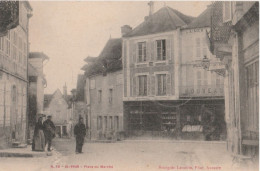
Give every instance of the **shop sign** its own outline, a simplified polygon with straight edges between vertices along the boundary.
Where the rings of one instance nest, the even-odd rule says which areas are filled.
[[[197,87],[199,88],[191,87],[183,87],[181,90],[180,96],[185,97],[195,97],[212,96],[224,96],[224,91],[222,87]]]

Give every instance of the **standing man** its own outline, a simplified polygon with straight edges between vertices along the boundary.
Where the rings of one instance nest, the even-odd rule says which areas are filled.
[[[80,116],[79,121],[74,128],[74,134],[76,137],[76,154],[81,153],[82,153],[82,149],[84,142],[84,138],[86,134],[86,128],[84,123],[83,122],[83,117],[82,119]]]
[[[53,116],[48,115],[50,116],[47,116],[47,120],[46,121],[45,120],[43,124],[44,128],[45,142],[45,146],[48,142],[48,151],[51,151],[51,146],[52,140],[55,136],[55,126],[53,122],[51,121],[52,117]]]

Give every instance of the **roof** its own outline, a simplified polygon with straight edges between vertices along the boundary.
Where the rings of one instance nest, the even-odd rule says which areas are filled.
[[[84,61],[89,63],[94,62],[96,61],[97,57],[93,57],[89,56],[88,57],[84,59]]]
[[[121,57],[122,49],[122,39],[120,38],[115,38],[113,39],[109,39],[99,56],[96,58],[95,62],[92,63],[84,66],[85,71],[85,75],[87,76],[104,73],[105,72],[111,72],[119,70],[123,69],[122,68],[122,61]]]
[[[167,6],[162,8],[150,16],[148,16],[146,20],[135,28],[129,33],[123,36],[125,37],[129,37],[146,35],[170,31],[189,24],[190,23],[191,23],[194,18],[194,17],[189,16],[185,15],[178,11]]]
[[[211,5],[209,6],[208,7],[205,11],[204,11],[195,19],[186,27],[184,27],[190,29],[194,28],[198,28],[209,27],[211,26],[211,22],[212,10],[213,6]]]
[[[48,108],[51,101],[54,95],[58,92],[61,94],[61,92],[58,88],[53,94],[44,94],[44,108]],[[67,97],[63,97],[65,96],[63,94],[62,97],[67,103],[68,105],[68,109],[70,107],[70,103],[69,102],[71,98],[70,94],[69,96],[68,94]]]
[[[30,51],[29,56],[30,59],[35,58],[42,58],[43,60],[48,59],[50,58],[45,54],[42,52],[31,52]]]
[[[39,76],[39,74],[36,68],[33,67],[31,63],[28,62],[28,75],[31,76]]]

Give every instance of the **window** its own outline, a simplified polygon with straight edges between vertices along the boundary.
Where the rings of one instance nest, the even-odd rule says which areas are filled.
[[[97,128],[98,130],[102,129],[102,116],[98,116],[97,121]]]
[[[113,117],[111,116],[109,117],[110,129],[113,129]]]
[[[146,42],[139,42],[138,45],[138,62],[145,62],[146,60]]]
[[[196,57],[200,59],[201,57],[202,59],[201,50],[201,45],[200,38],[196,38]]]
[[[102,100],[102,90],[98,90],[98,102],[101,102]]]
[[[7,38],[5,41],[5,46],[6,50],[5,48],[5,53],[8,55],[10,55],[10,42]]]
[[[157,60],[166,60],[166,40],[165,39],[163,40],[158,40],[156,41],[157,49]]]
[[[117,116],[114,117],[114,123],[116,131],[117,130],[119,129],[119,117]]]
[[[156,94],[161,95],[166,95],[166,74],[158,74],[157,77],[158,89],[158,93]]]
[[[197,71],[197,86],[206,85],[207,85],[207,81],[208,83],[207,78],[207,73],[208,71],[203,70],[201,71]]]
[[[256,131],[256,133],[259,129],[258,120],[259,122],[259,61],[254,62],[246,66],[246,73],[247,87],[246,85],[247,93],[247,114],[247,129],[252,131]]]
[[[109,89],[109,103],[112,103],[113,97],[113,89]]]
[[[138,76],[139,82],[139,96],[147,96],[147,76],[145,75],[141,75],[143,76]]]
[[[231,7],[232,9],[231,2],[232,1],[224,1],[226,2],[222,2],[224,3],[223,10],[223,21],[226,22],[230,21],[232,16],[231,15],[232,11]]]
[[[107,123],[108,121],[107,120],[107,116],[104,116],[104,122],[105,126],[104,124],[105,128],[106,130],[108,125]]]

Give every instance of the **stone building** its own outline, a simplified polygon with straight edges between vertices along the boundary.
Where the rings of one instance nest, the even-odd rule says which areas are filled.
[[[122,94],[123,90],[122,73],[122,69],[121,52],[122,44],[121,39],[109,39],[104,48],[98,57],[94,58],[90,57],[86,58],[86,62],[89,63],[82,68],[85,70],[86,81],[85,96],[85,102],[87,103],[90,132],[91,139],[110,139],[115,137],[116,133],[123,131],[123,107]]]
[[[44,112],[43,112],[46,116],[50,115],[52,116],[52,120],[54,123],[56,127],[56,131],[57,137],[69,137],[73,134],[71,134],[72,124],[72,119],[73,119],[71,114],[72,114],[70,106],[70,103],[67,98],[63,95],[59,89],[58,89],[52,94],[45,94],[44,97]]]
[[[223,76],[225,76],[225,108],[227,128],[227,147],[229,151],[235,154],[246,155],[257,157],[259,156],[259,85],[259,6],[259,2],[237,2],[214,2],[215,13],[212,19],[212,35],[211,42],[212,50],[225,64],[225,68],[222,69]]]
[[[44,96],[44,89],[47,85],[47,80],[46,82],[45,76],[43,72],[43,66],[45,61],[49,59],[50,58],[43,53],[37,52],[31,52],[29,55],[28,72],[29,82],[28,93],[29,99],[28,110],[28,121],[30,132],[31,132],[30,137],[32,136],[32,133],[34,129],[34,125],[37,121],[38,117],[37,118],[37,114],[43,114]]]
[[[28,68],[28,62],[29,42],[28,37],[29,23],[29,19],[31,16],[32,9],[28,1],[18,1],[19,19],[18,25],[14,28],[7,31],[7,35],[0,37],[0,148],[10,146],[15,143],[15,144],[24,143],[26,142],[27,110],[27,96],[28,78],[27,74]]]
[[[207,34],[210,30],[210,7],[197,18],[184,15],[178,11],[166,6],[153,13],[152,3],[150,3],[150,15],[146,16],[144,22],[133,29],[126,25],[122,27],[123,45],[122,60],[123,58],[123,70],[124,86],[123,90],[125,131],[130,135],[155,136],[169,136],[185,138],[195,138],[204,139],[203,130],[213,117],[215,122],[220,122],[220,126],[217,139],[220,139],[221,134],[225,139],[224,104],[223,78],[215,74],[208,73],[199,67],[195,67],[200,60],[203,59],[203,55],[208,55],[209,58],[216,59],[211,54],[206,42],[207,38]]]

